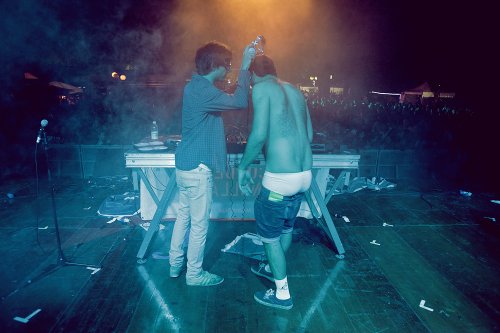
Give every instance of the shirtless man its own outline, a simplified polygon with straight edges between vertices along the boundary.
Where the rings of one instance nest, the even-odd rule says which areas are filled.
[[[250,68],[253,83],[252,96],[254,115],[252,129],[238,171],[238,180],[241,191],[246,195],[252,194],[249,184],[254,184],[248,168],[264,146],[266,166],[262,181],[262,189],[255,202],[254,210],[258,233],[263,243],[269,264],[261,263],[251,271],[276,283],[276,290],[261,291],[254,294],[254,299],[263,305],[283,309],[291,309],[293,305],[287,282],[285,253],[291,245],[293,226],[305,192],[309,189],[312,177],[312,154],[310,146],[313,134],[309,112],[304,98],[301,92],[291,84],[279,80],[272,59],[264,55],[256,57]]]

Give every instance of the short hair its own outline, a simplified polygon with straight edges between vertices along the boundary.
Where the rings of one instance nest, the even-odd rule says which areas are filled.
[[[277,74],[275,66],[273,60],[269,57],[265,55],[259,55],[261,56],[256,56],[248,70],[252,73],[255,73],[257,76],[262,77],[266,75],[272,75],[277,76]]]
[[[206,44],[198,49],[196,53],[195,62],[198,75],[205,75],[209,73],[214,69],[220,66],[229,67],[232,56],[232,52],[228,46],[219,42],[215,41],[211,41]]]

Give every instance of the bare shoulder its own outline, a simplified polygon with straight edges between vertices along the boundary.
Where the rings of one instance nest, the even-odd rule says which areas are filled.
[[[282,81],[280,81],[280,83],[290,97],[293,97],[297,99],[303,99],[303,95],[301,91],[294,85],[288,82]]]
[[[262,95],[269,91],[270,86],[269,82],[259,82],[261,83],[255,84],[252,88],[252,92],[253,94]]]
[[[260,97],[269,96],[275,94],[277,89],[279,89],[279,86],[275,80],[267,80],[269,81],[264,81],[257,84],[252,87],[252,95],[255,97]]]

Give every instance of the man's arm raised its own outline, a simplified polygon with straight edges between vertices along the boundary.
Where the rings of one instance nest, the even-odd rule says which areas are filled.
[[[238,168],[238,178],[240,190],[246,195],[250,195],[253,193],[247,184],[254,184],[248,169],[248,167],[261,151],[267,139],[269,124],[270,103],[269,98],[265,92],[265,84],[261,84],[253,86],[252,97],[254,113],[252,128],[244,153]]]

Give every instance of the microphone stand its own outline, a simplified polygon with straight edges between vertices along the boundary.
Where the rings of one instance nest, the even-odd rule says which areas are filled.
[[[49,163],[48,152],[48,145],[45,131],[42,128],[41,132],[42,140],[44,148],[44,152],[47,170],[48,175],[48,179],[49,185],[51,189],[51,197],[54,223],[57,243],[58,253],[58,259],[57,264],[64,266],[82,266],[96,269],[100,269],[102,267],[100,266],[89,265],[81,263],[69,262],[66,258],[62,249],[60,237],[59,228],[56,210],[55,195],[55,189],[52,177]]]
[[[62,266],[82,266],[97,271],[101,269],[101,266],[89,265],[82,263],[77,263],[68,261],[62,249],[56,210],[55,195],[55,189],[49,164],[48,153],[48,147],[46,135],[42,125],[36,141],[36,145],[42,142],[44,146],[44,152],[47,169],[49,185],[51,189],[51,195],[53,215],[57,243],[58,255],[57,263],[48,267],[39,274],[32,278],[27,278],[20,287],[1,297],[0,303],[5,301],[6,299],[15,294],[24,288],[31,285],[35,282],[50,274],[58,268]]]

